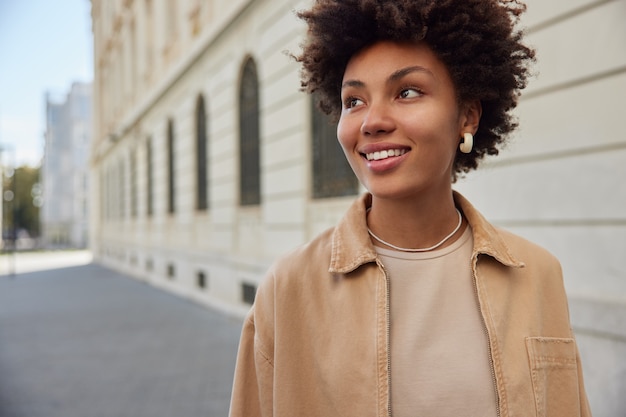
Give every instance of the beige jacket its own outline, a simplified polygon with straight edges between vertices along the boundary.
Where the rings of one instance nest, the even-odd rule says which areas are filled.
[[[372,198],[366,194],[356,201],[336,228],[330,230],[277,262],[259,288],[254,305],[244,323],[238,355],[230,413],[230,417],[303,417],[307,416],[324,417],[383,417],[392,415],[389,397],[389,299],[387,278],[366,230],[366,209]],[[521,238],[493,227],[461,196],[455,193],[455,201],[472,228],[474,239],[472,265],[476,291],[490,346],[492,368],[497,394],[498,408],[500,417],[586,417],[591,416],[584,389],[578,350],[570,327],[567,302],[559,262],[543,249]]]

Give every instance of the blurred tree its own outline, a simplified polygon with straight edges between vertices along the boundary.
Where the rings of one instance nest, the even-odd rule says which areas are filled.
[[[17,233],[22,230],[26,230],[31,237],[38,237],[40,232],[39,217],[39,209],[41,205],[41,195],[39,181],[40,169],[27,166],[22,166],[14,170],[11,169],[5,170],[3,185],[3,233],[5,237],[10,237],[14,231]]]

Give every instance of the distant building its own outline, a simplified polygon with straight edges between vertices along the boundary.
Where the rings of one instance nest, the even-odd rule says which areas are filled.
[[[332,126],[322,119],[308,96],[299,91],[299,67],[285,52],[297,53],[306,28],[292,13],[309,5],[309,0],[190,0],[178,2],[169,0],[117,1],[92,0],[95,63],[94,102],[96,119],[92,152],[93,181],[90,246],[97,261],[160,287],[226,310],[246,311],[257,287],[272,260],[335,223],[360,189],[339,151]],[[621,124],[626,94],[626,3],[618,1],[575,2],[530,0],[523,24],[528,27],[528,41],[539,50],[538,76],[523,96],[518,111],[521,127],[507,150],[456,185],[491,221],[534,240],[556,254],[563,264],[574,327],[579,340],[595,417],[626,415],[619,389],[625,384],[626,328],[622,319],[626,311],[626,270],[622,264],[626,246],[626,141]]]
[[[74,83],[67,95],[60,100],[55,100],[48,94],[46,98],[46,121],[45,146],[41,172],[41,179],[43,195],[43,205],[40,212],[42,239],[44,247],[53,248],[86,248],[88,244],[89,211],[88,206],[88,197],[89,153],[92,129],[92,88],[90,83]]]

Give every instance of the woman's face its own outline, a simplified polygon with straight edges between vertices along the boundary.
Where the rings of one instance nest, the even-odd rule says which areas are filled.
[[[476,131],[480,114],[480,105],[460,106],[457,101],[455,89],[447,69],[426,44],[403,44],[391,42],[378,42],[353,56],[346,67],[341,90],[342,111],[338,127],[338,138],[352,168],[359,179],[376,198],[411,198],[432,191],[443,191],[440,187],[451,188],[453,162],[463,133]]]

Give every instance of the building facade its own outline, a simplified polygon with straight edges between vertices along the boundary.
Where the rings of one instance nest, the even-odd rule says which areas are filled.
[[[50,95],[46,95],[46,121],[45,144],[41,173],[43,200],[40,216],[43,246],[50,248],[86,248],[88,244],[89,210],[88,205],[89,157],[92,129],[92,88],[90,83],[74,83],[68,93],[61,99],[55,99]]]
[[[92,0],[95,63],[91,198],[92,206],[90,245],[97,261],[167,290],[237,314],[246,312],[259,282],[274,259],[334,224],[361,189],[342,159],[331,125],[316,111],[309,96],[299,92],[299,67],[288,54],[298,52],[305,28],[292,11],[307,7],[309,0],[110,0]],[[523,97],[518,111],[521,128],[508,148],[481,169],[460,180],[456,187],[495,223],[544,245],[561,259],[570,296],[572,319],[582,352],[590,399],[596,416],[626,415],[621,397],[626,383],[626,366],[618,360],[626,356],[626,270],[620,261],[626,251],[626,171],[626,139],[618,125],[625,113],[620,98],[626,95],[626,1],[559,0],[548,2],[530,0],[524,21],[530,42],[539,52],[538,74]]]

